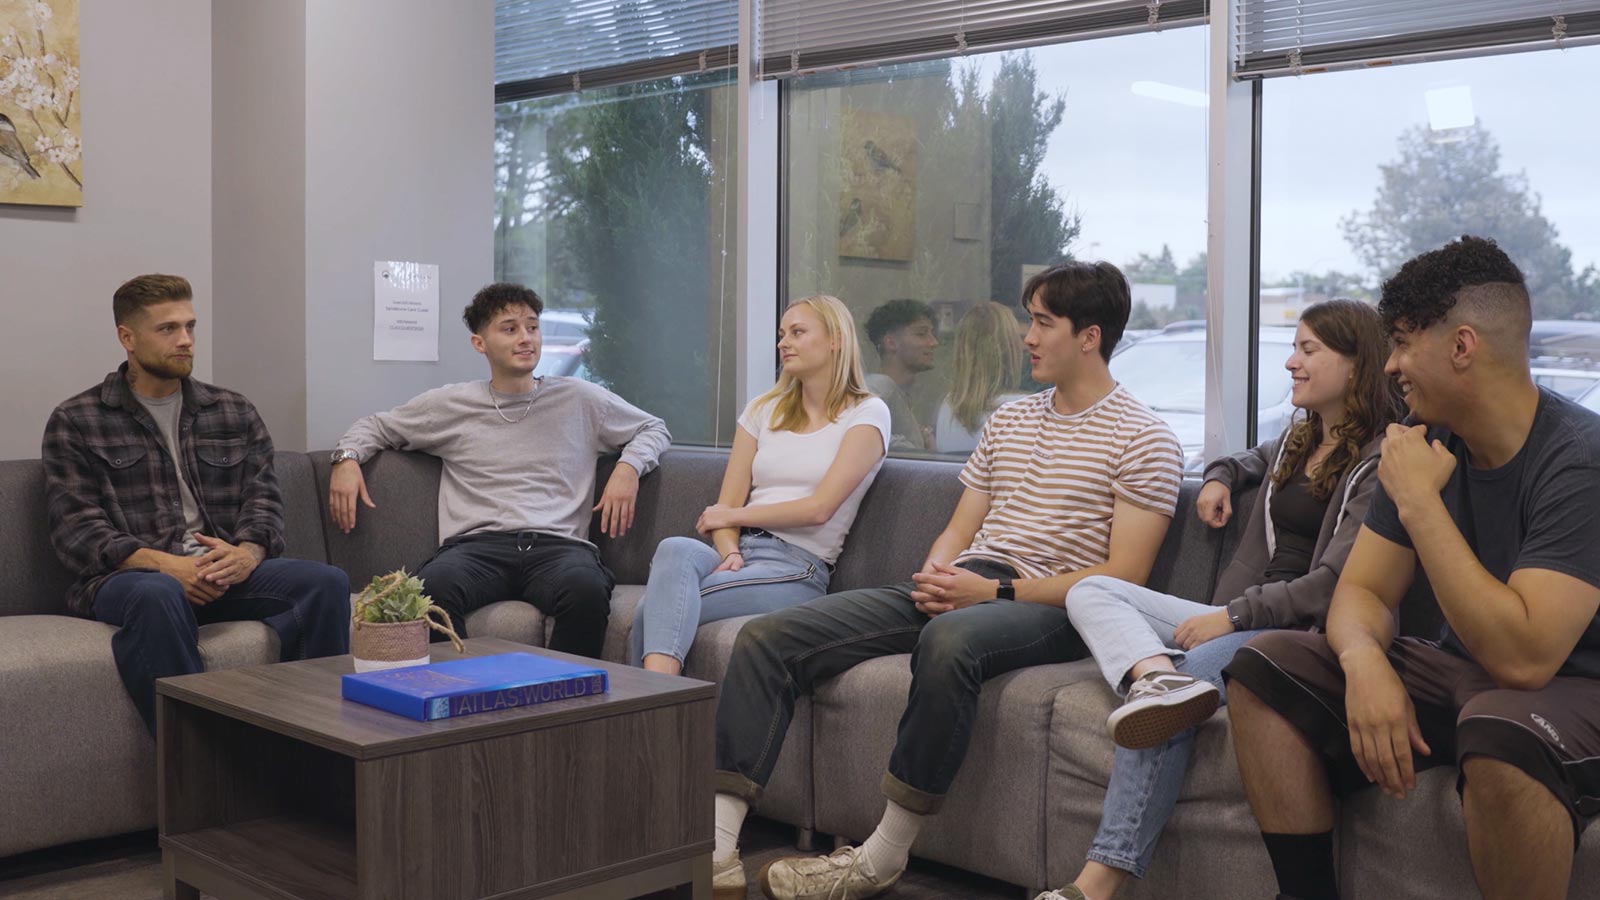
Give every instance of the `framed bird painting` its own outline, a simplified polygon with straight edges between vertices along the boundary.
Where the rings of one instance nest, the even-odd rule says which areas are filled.
[[[839,204],[839,256],[898,261],[911,260],[916,237],[916,186],[918,147],[915,119],[848,108],[844,113],[841,130],[841,160],[843,183]]]
[[[0,203],[81,207],[83,183],[79,87],[79,54],[78,15],[79,0],[0,0]]]

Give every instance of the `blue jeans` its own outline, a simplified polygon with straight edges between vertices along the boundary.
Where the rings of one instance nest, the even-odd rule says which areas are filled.
[[[722,561],[716,549],[698,539],[671,536],[660,543],[652,560],[646,590],[635,611],[630,639],[630,661],[638,666],[647,654],[663,654],[684,662],[699,626],[722,619],[768,613],[825,595],[832,571],[820,558],[777,537],[746,534],[739,539],[744,563],[738,571],[713,572]]]
[[[94,618],[120,628],[111,640],[114,658],[123,683],[151,734],[155,733],[155,682],[157,678],[202,672],[204,667],[198,646],[198,626],[217,622],[260,620],[279,635],[281,661],[339,655],[348,652],[350,622],[349,581],[343,570],[314,561],[285,559],[263,560],[248,577],[205,606],[195,606],[186,597],[181,583],[171,576],[147,570],[132,570],[110,576],[94,595]]]
[[[1081,580],[1068,594],[1066,604],[1073,622],[1101,665],[1103,676],[1117,693],[1123,693],[1126,673],[1135,662],[1157,655],[1169,655],[1179,670],[1213,683],[1226,699],[1221,673],[1236,651],[1262,630],[1228,633],[1185,652],[1174,645],[1174,631],[1187,617],[1221,609],[1174,597],[1105,576]],[[1160,746],[1138,751],[1117,747],[1099,828],[1086,858],[1142,878],[1153,856],[1154,847],[1179,798],[1193,749],[1195,730],[1189,728]]]

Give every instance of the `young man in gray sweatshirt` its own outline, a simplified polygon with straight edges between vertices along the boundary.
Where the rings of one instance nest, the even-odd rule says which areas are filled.
[[[392,410],[362,418],[337,442],[328,504],[334,522],[347,533],[356,526],[357,501],[374,508],[359,465],[381,449],[427,452],[443,460],[438,512],[441,548],[418,572],[434,602],[446,610],[457,633],[466,637],[465,615],[500,599],[521,599],[556,620],[549,648],[592,657],[601,656],[614,579],[587,538],[592,512],[600,511],[602,531],[620,537],[632,524],[639,477],[653,468],[671,439],[665,424],[600,386],[575,378],[533,375],[542,350],[538,319],[544,304],[532,289],[500,282],[479,290],[463,314],[474,348],[488,359],[490,380],[452,384],[428,391]],[[598,455],[622,452],[598,505],[591,506]]]

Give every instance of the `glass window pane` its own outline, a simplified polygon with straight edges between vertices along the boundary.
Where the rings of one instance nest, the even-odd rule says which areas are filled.
[[[1044,387],[1030,380],[1019,342],[1025,326],[1019,295],[1027,276],[1064,259],[1110,260],[1123,268],[1133,286],[1135,306],[1124,342],[1129,345],[1172,324],[1201,319],[1205,303],[1205,224],[1206,30],[1177,28],[1153,33],[792,79],[786,84],[786,297],[825,293],[840,297],[855,314],[874,389],[885,395],[895,413],[893,452],[961,459],[973,448],[982,420],[998,403]],[[1178,411],[1195,385],[1162,377],[1186,346],[1160,343],[1113,369],[1150,405]],[[1201,428],[1194,427],[1192,451],[1199,454]]]
[[[737,414],[734,393],[734,239],[732,209],[736,142],[730,74],[723,72],[502,104],[496,106],[496,279],[528,284],[544,298],[544,349],[537,373],[583,378],[604,385],[637,406],[664,418],[678,443],[730,443]]]
[[[1376,302],[1382,282],[1406,260],[1467,233],[1494,239],[1525,272],[1535,320],[1531,353],[1537,381],[1569,396],[1579,396],[1600,378],[1600,325],[1589,321],[1600,315],[1600,214],[1583,188],[1594,183],[1592,148],[1600,144],[1600,123],[1572,107],[1573,88],[1600,80],[1600,48],[1574,48],[1559,52],[1539,52],[1268,80],[1263,87],[1261,305],[1262,324],[1293,324],[1307,305],[1340,294]],[[1274,437],[1263,418],[1257,437]]]

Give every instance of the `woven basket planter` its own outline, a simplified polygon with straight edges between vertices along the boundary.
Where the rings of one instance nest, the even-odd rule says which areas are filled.
[[[351,651],[357,673],[428,664],[431,658],[429,650],[429,627],[425,618],[411,621],[392,623],[355,622],[351,640]]]

